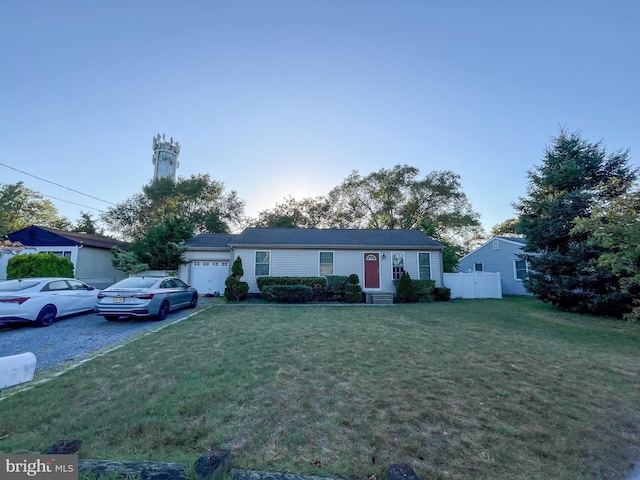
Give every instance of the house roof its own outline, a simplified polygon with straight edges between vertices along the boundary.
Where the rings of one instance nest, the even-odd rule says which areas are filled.
[[[417,230],[367,229],[313,229],[291,228],[255,228],[251,227],[236,235],[224,234],[206,234],[195,237],[186,242],[188,247],[199,248],[224,248],[225,244],[232,247],[263,247],[318,248],[334,247],[351,248],[391,248],[414,249],[442,249],[443,245]]]
[[[487,241],[481,245],[459,259],[459,262],[461,262],[471,255],[475,254],[478,251],[482,249],[493,242],[493,241],[498,240],[504,241],[515,244],[522,248],[526,245],[526,237],[496,236],[491,238]]]
[[[32,225],[25,228],[9,234],[6,236],[12,241],[17,241],[26,246],[82,246],[105,249],[110,249],[115,246],[121,246],[126,244],[113,238],[97,235],[92,235],[81,233],[63,231],[46,227]]]
[[[212,249],[229,250],[232,239],[238,236],[237,234],[208,233],[206,234],[200,234],[186,241],[185,246],[200,249]]]
[[[525,245],[526,243],[526,238],[524,237],[519,237],[503,236],[499,236],[491,239],[491,241],[495,239],[498,239],[512,242],[517,243],[521,245]]]

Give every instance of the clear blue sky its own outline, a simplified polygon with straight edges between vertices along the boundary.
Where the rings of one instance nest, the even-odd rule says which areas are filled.
[[[526,193],[527,171],[540,162],[551,137],[563,126],[593,142],[602,140],[608,151],[630,149],[633,164],[640,162],[640,3],[632,0],[504,1],[333,0],[173,1],[0,0],[0,131],[2,163],[115,204],[140,191],[152,176],[152,139],[158,132],[181,142],[179,176],[208,173],[246,201],[246,213],[253,216],[289,196],[300,198],[325,194],[356,169],[363,175],[401,163],[418,167],[423,174],[440,169],[452,170],[462,176],[463,188],[487,229],[513,215],[512,203]],[[76,221],[81,210],[98,213],[109,205],[0,166],[0,183],[22,182],[51,198],[62,214]]]

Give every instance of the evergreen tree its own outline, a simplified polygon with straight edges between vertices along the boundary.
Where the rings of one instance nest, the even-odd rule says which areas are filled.
[[[573,230],[575,218],[589,218],[594,207],[608,208],[612,201],[629,191],[636,179],[637,172],[628,165],[628,152],[622,151],[608,155],[600,143],[592,144],[582,139],[578,133],[569,134],[562,129],[557,138],[553,138],[553,145],[547,148],[542,164],[529,172],[528,196],[521,199],[515,206],[519,214],[519,231],[526,236],[525,257],[530,266],[529,276],[525,283],[527,289],[543,300],[567,310],[603,314],[620,314],[629,308],[629,299],[620,289],[619,279],[609,266],[600,264],[598,260],[604,249],[589,241],[589,232]]]

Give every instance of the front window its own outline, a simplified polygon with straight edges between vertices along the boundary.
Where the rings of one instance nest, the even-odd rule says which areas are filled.
[[[266,251],[256,251],[255,256],[255,276],[270,276],[270,252]]]
[[[431,270],[430,265],[430,253],[426,252],[418,252],[419,272],[419,278],[422,280],[426,280],[431,279],[431,273],[430,275]]]
[[[328,276],[333,275],[334,270],[333,257],[334,257],[333,252],[319,252],[319,276]]]
[[[401,278],[404,271],[404,253],[400,252],[393,252],[392,255],[392,269],[393,280],[398,280]]]
[[[528,266],[526,261],[524,260],[515,260],[514,262],[515,278],[518,280],[523,280],[527,278],[528,276]]]

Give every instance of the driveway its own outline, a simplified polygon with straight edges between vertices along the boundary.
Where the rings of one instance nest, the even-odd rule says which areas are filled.
[[[30,351],[36,355],[36,373],[61,366],[68,361],[79,361],[104,348],[114,346],[134,335],[150,331],[181,320],[208,305],[200,299],[197,309],[182,309],[170,313],[166,320],[161,322],[145,318],[134,318],[111,322],[93,313],[73,316],[57,320],[50,327],[38,328],[28,324],[0,326],[0,356],[7,356]]]

